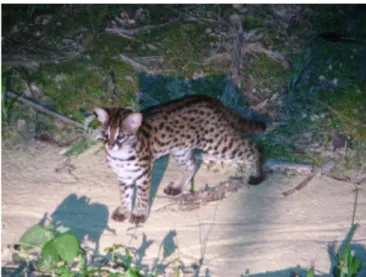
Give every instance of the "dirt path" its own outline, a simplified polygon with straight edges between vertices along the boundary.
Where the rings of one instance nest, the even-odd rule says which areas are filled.
[[[352,215],[354,199],[353,184],[336,181],[326,177],[318,177],[306,188],[284,199],[281,193],[299,183],[303,177],[289,177],[273,174],[261,185],[242,189],[220,202],[210,204],[197,210],[187,212],[166,210],[156,211],[170,201],[163,197],[162,189],[176,176],[174,168],[166,168],[166,159],[158,162],[154,169],[153,184],[161,183],[153,202],[151,214],[148,221],[141,227],[136,229],[127,223],[122,224],[114,222],[110,219],[110,214],[118,203],[118,193],[115,176],[107,166],[103,151],[95,154],[97,147],[72,160],[76,168],[73,172],[74,176],[65,171],[56,173],[60,150],[47,145],[33,142],[28,145],[21,145],[14,149],[2,151],[2,243],[3,265],[10,260],[8,245],[16,242],[27,228],[40,221],[45,214],[54,220],[72,228],[81,238],[86,237],[92,242],[98,242],[96,246],[101,250],[115,243],[120,243],[137,248],[139,266],[151,267],[155,258],[160,257],[156,270],[167,264],[178,265],[178,260],[184,264],[188,271],[193,271],[191,266],[202,261],[200,276],[205,276],[205,272],[208,267],[211,276],[239,276],[248,268],[251,274],[270,272],[264,276],[289,276],[289,269],[298,266],[307,268],[315,263],[317,274],[328,276],[331,268],[331,262],[328,250],[331,243],[343,240],[349,230]],[[360,190],[356,220],[360,224],[352,241],[357,253],[364,261],[363,271],[366,276],[366,212],[366,190]],[[202,167],[197,174],[195,181],[197,186],[214,185],[227,179],[228,174],[209,172]],[[168,252],[174,250],[172,239],[178,247],[176,252],[164,260],[164,252],[160,246],[164,244]]]

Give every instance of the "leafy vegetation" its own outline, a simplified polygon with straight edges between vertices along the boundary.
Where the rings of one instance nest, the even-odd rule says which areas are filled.
[[[2,93],[1,91],[2,97],[1,101],[2,107],[1,105],[2,115],[2,123],[3,127],[6,125],[10,125],[12,122],[13,116],[13,110],[14,104],[18,97],[9,97],[7,96],[6,87],[6,79],[4,76],[2,79]]]
[[[22,235],[16,248],[23,251],[22,256],[27,262],[28,266],[30,263],[26,252],[34,249],[41,249],[39,258],[35,266],[35,270],[41,273],[48,273],[54,276],[66,276],[70,277],[79,276],[101,276],[99,275],[114,277],[137,277],[142,276],[137,268],[133,265],[131,254],[126,247],[124,257],[117,253],[122,246],[116,244],[105,250],[106,254],[112,256],[110,269],[103,269],[103,263],[96,265],[87,265],[83,262],[86,258],[86,251],[81,248],[78,238],[67,229],[57,228],[52,225],[44,227],[38,224],[31,227]],[[113,266],[120,268],[120,272],[115,272],[112,270]],[[73,262],[77,259],[77,265]]]

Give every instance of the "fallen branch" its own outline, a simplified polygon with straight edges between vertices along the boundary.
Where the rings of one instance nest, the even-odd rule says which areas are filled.
[[[174,201],[154,211],[159,211],[167,209],[169,207],[176,206],[172,210],[177,210],[188,211],[200,208],[200,207],[205,205],[209,202],[218,201],[223,199],[233,193],[237,191],[241,187],[245,186],[241,179],[231,179],[215,187],[211,188],[204,188],[196,192],[183,194],[182,196],[173,199]]]
[[[326,162],[311,175],[309,176],[305,179],[298,185],[294,188],[284,192],[282,194],[286,197],[294,193],[295,192],[300,190],[307,186],[314,178],[321,175],[325,175],[329,173],[337,164],[334,160],[330,160]]]
[[[108,33],[120,36],[124,38],[126,38],[140,43],[144,43],[143,42],[131,36],[124,33],[125,30],[126,32],[126,30],[119,28],[107,28],[106,31]]]
[[[299,175],[308,175],[312,173],[313,171],[313,165],[309,163],[296,163],[288,162],[280,160],[274,160],[270,159],[265,162],[265,171],[268,172],[285,173],[283,174],[291,173],[295,173]]]
[[[172,24],[180,22],[180,20],[179,18],[165,23],[154,25],[149,25],[134,29],[113,28],[106,28],[105,32],[115,34],[122,36],[130,36],[127,38],[131,38],[131,36],[133,36],[142,32],[145,32],[153,30],[153,29],[165,27]]]
[[[16,101],[18,101],[24,104],[29,105],[39,110],[40,111],[53,116],[62,121],[67,123],[71,123],[78,127],[83,128],[81,129],[86,129],[86,127],[81,123],[70,118],[50,110],[39,104],[25,98],[26,97],[20,96],[12,92],[6,92],[9,96],[13,97],[17,97]]]
[[[122,54],[120,54],[120,56],[122,59],[124,61],[129,64],[137,71],[146,72],[148,73],[149,71],[149,69],[143,65],[138,63],[135,61]]]
[[[28,56],[25,54],[22,55],[18,54],[13,54],[9,53],[3,56],[1,61],[5,64],[13,66],[35,67],[37,68],[41,64],[46,64],[62,62],[70,60],[75,58],[81,53],[77,52],[71,52],[69,53],[64,53],[64,55],[62,55],[54,57],[44,57],[43,59],[39,59],[37,56],[29,54]]]

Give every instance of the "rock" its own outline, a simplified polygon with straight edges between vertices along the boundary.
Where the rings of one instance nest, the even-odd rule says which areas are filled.
[[[155,51],[157,50],[157,46],[156,48],[155,46],[151,44],[147,44],[147,48],[150,50]]]
[[[28,127],[26,122],[25,119],[21,118],[22,119],[18,119],[16,124],[18,132],[23,133],[21,134],[26,134],[28,131]]]

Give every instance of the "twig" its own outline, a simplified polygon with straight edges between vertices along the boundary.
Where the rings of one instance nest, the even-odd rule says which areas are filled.
[[[32,55],[27,56],[27,55],[12,54],[10,53],[7,54],[2,57],[2,61],[4,64],[17,66],[18,65],[26,67],[37,67],[41,64],[45,64],[56,63],[70,60],[78,56],[80,54],[77,52],[69,52],[71,53],[66,53],[63,55],[58,56],[51,58],[53,57],[48,57],[44,59],[39,59],[35,56],[34,60],[32,56]]]
[[[7,94],[12,97],[17,97],[17,99],[16,100],[24,104],[30,105],[31,106],[39,110],[40,111],[53,116],[60,120],[65,122],[74,124],[74,125],[83,129],[86,129],[86,127],[81,123],[65,116],[50,110],[47,108],[46,108],[39,104],[27,99],[24,97],[8,91]]]
[[[129,29],[117,28],[106,28],[106,32],[117,34],[123,36],[121,35],[133,36],[139,33],[144,32],[151,31],[152,29],[161,28],[172,24],[177,23],[181,20],[179,18],[165,23],[154,25],[149,25],[134,29]]]
[[[292,194],[297,191],[298,191],[307,186],[310,182],[310,181],[318,174],[314,173],[313,174],[309,176],[300,183],[299,185],[294,188],[284,192],[282,194],[286,197]]]
[[[353,212],[352,221],[351,226],[354,226],[356,211],[357,204],[358,200],[358,187],[356,184],[355,191],[355,200]]]
[[[334,160],[329,160],[326,162],[318,169],[312,174],[305,179],[298,185],[294,188],[284,192],[282,194],[286,197],[294,193],[295,192],[300,190],[307,186],[314,178],[321,175],[325,175],[329,173],[337,164]]]
[[[149,69],[143,65],[140,64],[131,59],[126,56],[122,54],[120,54],[121,59],[132,66],[135,70],[145,72],[149,72]]]
[[[143,42],[131,36],[124,33],[125,30],[126,32],[126,30],[118,28],[107,28],[106,31],[108,33],[117,35],[140,43],[144,43]]]

